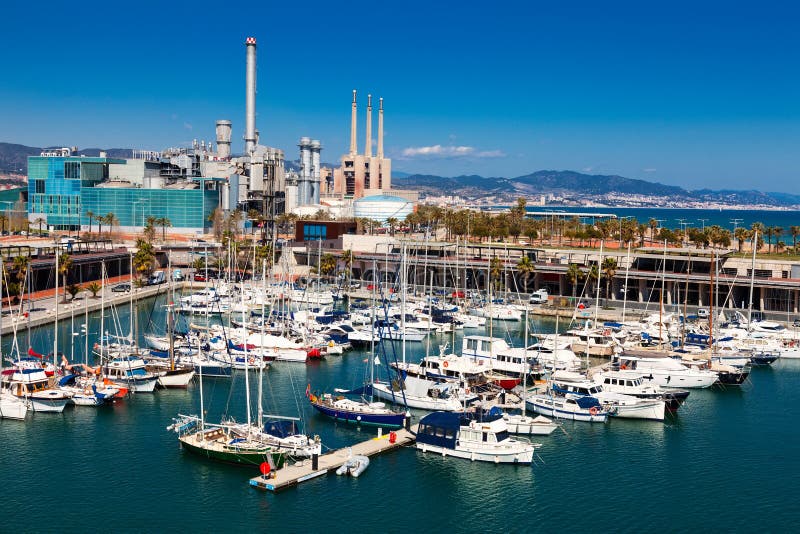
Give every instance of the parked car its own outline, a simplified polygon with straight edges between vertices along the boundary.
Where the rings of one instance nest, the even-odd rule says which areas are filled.
[[[121,283],[112,287],[111,291],[114,292],[130,292],[131,290],[131,284],[129,283]]]
[[[179,282],[184,280],[184,276],[181,270],[179,269],[173,269],[172,273],[172,277],[173,281]]]
[[[208,280],[207,279],[204,273],[200,272],[196,272],[193,277],[194,281],[202,282],[206,282]]]
[[[148,281],[148,285],[156,285],[161,284],[166,282],[166,277],[164,271],[154,271],[150,276]]]
[[[708,308],[698,308],[697,313],[698,314],[696,314],[698,318],[704,318],[704,319],[709,317],[709,312]]]
[[[800,318],[795,318],[792,323],[792,326],[795,327],[800,327]]]
[[[530,299],[530,304],[546,304],[548,301],[548,297],[549,297],[547,289],[543,288],[531,294]]]

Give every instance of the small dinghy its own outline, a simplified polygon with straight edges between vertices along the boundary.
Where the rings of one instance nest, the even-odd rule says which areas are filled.
[[[367,456],[359,455],[351,455],[346,461],[344,464],[337,469],[336,474],[339,475],[348,475],[353,477],[357,477],[369,466],[369,459]]]

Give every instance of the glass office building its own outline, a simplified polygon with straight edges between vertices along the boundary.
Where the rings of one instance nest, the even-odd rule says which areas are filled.
[[[62,230],[78,230],[81,223],[81,189],[93,187],[108,177],[108,164],[113,163],[125,163],[124,159],[91,157],[57,156],[30,156],[28,160],[28,213],[35,217],[43,217],[51,228]]]
[[[82,225],[89,225],[89,220],[85,212],[90,211],[97,215],[114,214],[118,221],[117,225],[121,227],[143,227],[149,216],[160,218],[165,217],[170,220],[171,227],[177,229],[198,230],[210,227],[209,216],[219,205],[219,194],[218,190],[192,189],[156,189],[100,187],[82,189],[81,194],[81,206],[83,210]]]
[[[174,188],[152,189],[136,187],[97,187],[109,178],[109,164],[126,164],[125,159],[50,155],[28,157],[28,212],[31,220],[42,217],[50,228],[58,230],[76,230],[97,223],[86,216],[89,211],[96,216],[105,216],[112,212],[116,218],[116,226],[123,228],[143,227],[150,216],[169,219],[172,228],[193,231],[202,230],[211,226],[209,218],[214,209],[219,206],[219,190],[206,188],[206,181],[199,179],[199,187],[182,189]]]

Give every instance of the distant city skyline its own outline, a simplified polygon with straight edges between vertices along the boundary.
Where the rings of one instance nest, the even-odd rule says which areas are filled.
[[[4,81],[0,85],[0,141],[33,145],[156,149],[189,145],[193,139],[214,140],[214,120],[233,121],[233,151],[243,151],[245,75],[244,41],[249,35],[258,39],[258,126],[263,144],[284,149],[287,159],[297,159],[297,140],[305,135],[322,141],[322,161],[335,162],[348,151],[351,91],[357,88],[359,105],[358,146],[363,151],[367,93],[385,99],[385,147],[396,171],[454,176],[462,174],[514,177],[542,169],[572,170],[594,174],[615,174],[694,189],[748,189],[795,192],[800,166],[800,113],[796,23],[800,8],[790,3],[760,2],[757,7],[712,1],[697,3],[678,1],[662,6],[639,2],[510,2],[472,5],[452,2],[348,3],[305,2],[301,7],[284,3],[138,2],[134,8],[91,1],[69,4],[12,2],[5,9],[0,45],[4,51]]]

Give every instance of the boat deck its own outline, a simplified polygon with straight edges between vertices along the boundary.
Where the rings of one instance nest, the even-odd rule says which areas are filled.
[[[396,434],[396,443],[390,443],[389,434],[385,434],[350,446],[335,450],[319,456],[317,469],[313,468],[312,459],[305,459],[290,466],[288,465],[270,474],[271,478],[266,478],[262,475],[250,479],[249,484],[258,489],[271,491],[275,492],[324,475],[339,468],[349,458],[351,450],[353,455],[363,455],[369,457],[411,444],[415,441],[415,434],[405,429],[394,430]]]

